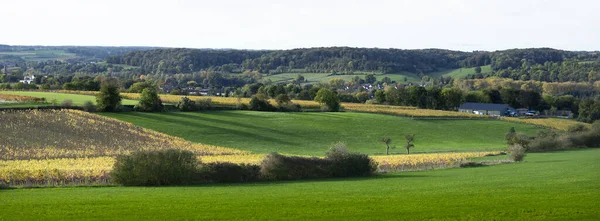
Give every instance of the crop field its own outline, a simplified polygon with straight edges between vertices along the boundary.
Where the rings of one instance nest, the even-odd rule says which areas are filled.
[[[390,136],[393,140],[392,144],[399,147],[391,151],[394,153],[405,153],[402,147],[405,134],[416,133],[415,153],[457,151],[462,152],[503,150],[506,146],[503,135],[513,126],[518,131],[533,135],[540,129],[532,125],[512,123],[496,120],[465,120],[461,119],[431,120],[412,120],[408,118],[377,114],[344,112],[336,113],[309,112],[291,113],[243,111],[209,111],[201,112],[141,113],[137,112],[123,113],[102,113],[102,115],[133,123],[136,125],[186,139],[190,141],[251,151],[257,153],[277,152],[290,154],[311,155],[322,155],[332,144],[340,141],[346,143],[350,150],[375,155],[385,154],[385,145],[378,141],[385,136]]]
[[[60,186],[76,184],[85,184],[106,185],[111,183],[110,177],[108,176],[115,162],[115,157],[86,157],[84,158],[66,158],[44,159],[16,160],[0,160],[0,183],[5,183],[11,186]],[[464,152],[462,153],[449,153],[404,155],[372,156],[375,161],[379,163],[379,170],[385,172],[397,172],[426,170],[458,167],[460,163],[472,158],[481,157],[489,155],[499,155],[501,152]],[[264,154],[232,154],[228,155],[208,155],[198,156],[198,160],[203,163],[224,162],[251,164],[259,165],[266,155]]]
[[[31,159],[76,158],[81,157],[114,156],[140,150],[149,150],[173,148],[189,150],[199,155],[242,154],[246,152],[244,151],[189,142],[182,139],[135,126],[128,123],[76,110],[31,110],[27,111],[6,111],[0,112],[0,122],[4,123],[0,129],[0,159],[5,160]]]
[[[596,220],[600,215],[599,185],[600,179],[597,172],[600,168],[600,149],[579,150],[529,154],[524,162],[482,167],[399,173],[390,173],[369,178],[329,179],[316,181],[298,181],[151,188],[147,187],[129,187],[29,189],[0,190],[0,220],[83,220],[87,219],[104,220],[191,220],[195,219],[212,220],[262,220],[266,219],[311,220],[319,219],[330,220],[430,220],[434,219],[507,220]]]
[[[387,114],[406,117],[425,118],[456,118],[479,119],[491,119],[491,117],[487,115],[479,115],[460,112],[452,111],[448,111],[425,109],[418,109],[414,107],[395,106],[383,105],[357,104],[353,103],[344,103],[343,106],[346,111],[373,113]]]
[[[586,127],[591,128],[591,124],[580,122],[573,120],[568,119],[550,118],[522,118],[506,117],[500,118],[505,121],[536,125],[547,128],[552,128],[554,129],[566,131],[571,126],[573,126],[579,124],[585,125]]]
[[[208,144],[194,143],[181,138],[139,127],[129,123],[102,116],[75,110],[27,110],[25,111],[8,111],[0,112],[0,122],[6,122],[0,129],[0,157],[0,183],[7,183],[13,186],[47,185],[54,186],[77,184],[109,184],[110,180],[107,174],[111,171],[115,156],[142,150],[154,150],[172,148],[188,150],[194,152],[202,163],[223,162],[257,164],[261,162],[267,152],[276,151],[288,154],[299,154],[291,149],[268,150],[264,149],[253,154],[245,150],[253,150],[249,146],[241,145],[234,149]],[[470,158],[499,154],[499,151],[487,152],[470,152],[467,148],[458,153],[446,153],[376,156],[372,156],[380,165],[381,171],[411,171],[429,169],[457,167],[460,162]],[[171,113],[176,115],[189,114],[200,117],[211,114],[224,119],[219,123],[224,123],[226,118],[240,114],[242,118],[252,118],[254,114],[264,112],[233,111],[190,113]],[[325,113],[298,113],[290,115],[283,113],[263,113],[273,115],[273,124],[283,118],[294,118],[296,114],[311,118],[321,115],[325,118],[336,118]],[[295,149],[307,147],[307,150],[297,151],[306,155],[322,155],[332,143],[324,142],[323,147],[318,153],[308,144],[298,144]],[[249,138],[243,132],[227,134],[231,139],[248,144]],[[351,118],[372,117],[377,115],[351,113],[346,113]],[[373,148],[380,145],[373,143],[372,152],[380,153],[382,148]],[[181,122],[177,120],[167,120],[157,126],[162,128],[166,122]],[[119,116],[139,113],[115,113]],[[205,129],[219,130],[214,127],[196,128]],[[196,133],[200,137],[206,134],[201,131]],[[248,126],[238,121],[238,126]],[[295,128],[299,130],[308,130],[308,128]],[[295,122],[296,125],[304,122]],[[211,120],[219,122],[216,118]],[[301,137],[306,135],[296,134]]]
[[[0,91],[0,94],[5,94],[35,97],[40,98],[44,98],[47,103],[52,103],[53,100],[57,100],[56,101],[59,106],[64,100],[71,100],[73,103],[73,105],[83,105],[86,101],[90,101],[94,103],[96,102],[95,97],[91,95],[77,94],[58,93],[50,92],[25,91],[24,91]],[[138,102],[134,100],[125,99],[121,101],[123,105],[134,105],[138,103]]]

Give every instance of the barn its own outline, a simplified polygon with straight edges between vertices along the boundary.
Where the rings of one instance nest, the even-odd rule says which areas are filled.
[[[460,113],[461,112],[472,113],[476,114],[487,115],[500,116],[504,116],[509,115],[510,112],[515,112],[514,108],[507,104],[498,104],[478,103],[474,103],[468,102],[463,104],[458,108]]]

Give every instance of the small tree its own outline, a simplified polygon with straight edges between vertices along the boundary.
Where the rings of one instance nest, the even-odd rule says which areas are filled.
[[[176,105],[177,108],[182,111],[193,111],[197,110],[195,101],[192,100],[187,97],[183,97]]]
[[[385,144],[386,146],[386,155],[389,155],[390,145],[392,141],[393,140],[389,137],[388,136],[384,137],[379,141]]]
[[[97,109],[100,111],[109,112],[113,112],[118,110],[121,104],[122,99],[119,92],[119,88],[115,81],[107,80],[102,83],[101,87],[100,92],[96,97]]]
[[[339,98],[335,93],[330,90],[326,88],[321,88],[317,93],[314,100],[319,103],[326,106],[329,111],[335,112],[339,111],[340,107],[340,103]]]
[[[513,144],[515,145],[510,145],[507,150],[510,159],[516,162],[522,161],[524,158],[526,154],[526,148],[519,144]]]
[[[139,103],[135,106],[135,109],[139,111],[149,112],[162,111],[164,107],[157,93],[156,88],[152,87],[151,87],[143,89],[141,94]]]
[[[516,131],[514,127],[511,127],[507,133],[505,135],[505,139],[509,145],[510,143],[511,145],[511,143],[513,139],[516,135]]]
[[[406,140],[405,146],[404,146],[407,151],[407,154],[410,154],[410,149],[414,147],[414,143],[413,145],[415,134],[407,134],[409,135],[405,135],[405,142]]]

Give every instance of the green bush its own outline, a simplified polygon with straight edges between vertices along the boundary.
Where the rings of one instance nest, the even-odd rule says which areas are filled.
[[[377,170],[377,163],[365,154],[355,153],[348,152],[343,143],[337,143],[327,152],[325,158],[290,156],[281,155],[277,153],[272,153],[266,156],[264,160],[261,162],[260,171],[262,178],[269,180],[290,180],[335,177],[345,177],[366,176],[371,175]]]
[[[508,152],[507,150],[510,159],[516,162],[522,161],[524,158],[526,154],[526,148],[521,145],[517,144],[515,144],[508,147]]]
[[[568,132],[574,133],[577,132],[582,132],[590,130],[584,125],[582,124],[576,124],[568,127]]]
[[[152,87],[148,87],[148,88],[143,89],[142,93],[141,93],[139,102],[135,107],[134,109],[138,111],[147,112],[159,112],[164,110],[164,107],[157,93],[156,88]]]
[[[102,83],[101,87],[100,92],[96,97],[97,109],[100,111],[111,112],[118,111],[121,106],[121,101],[122,99],[120,95],[119,90],[118,83],[114,80],[107,80]]]
[[[96,108],[93,102],[91,101],[88,101],[84,102],[84,103],[82,107],[84,111],[91,112],[95,112],[96,110]]]
[[[67,100],[63,100],[63,102],[61,104],[62,107],[68,108],[73,106],[73,101],[69,99],[65,99]]]
[[[260,170],[261,177],[267,180],[296,180],[300,179],[323,178],[330,177],[330,173],[328,172],[329,160],[315,157],[283,156],[277,153],[271,153],[265,157],[261,163]]]
[[[111,176],[115,183],[130,186],[149,186],[176,185],[191,184],[196,173],[198,162],[192,152],[183,150],[169,149],[170,150],[152,151],[145,151],[134,153],[130,155],[117,157],[112,171]]]
[[[175,105],[179,110],[184,111],[195,111],[196,109],[196,103],[192,100],[187,97],[184,97]]]
[[[276,108],[272,105],[269,102],[265,97],[259,94],[253,96],[249,103],[249,108],[250,110],[261,111],[274,111]]]
[[[568,135],[568,140],[573,148],[583,148],[600,147],[600,129],[592,129],[594,130],[584,131],[586,132],[573,133]]]
[[[337,112],[339,111],[341,106],[340,103],[338,95],[326,88],[321,88],[317,93],[314,99],[315,101],[320,103],[322,106],[322,110],[326,111]]]
[[[196,107],[199,110],[209,110],[213,108],[212,101],[212,99],[208,98],[204,99],[202,99],[198,100]]]
[[[348,152],[348,151],[343,143],[336,143],[326,154],[326,159],[328,159],[330,164],[328,170],[332,177],[344,177],[363,176],[367,176],[372,175],[376,171],[377,167],[377,163],[367,155],[358,153],[352,153]]]
[[[260,174],[260,166],[256,165],[244,164],[237,164],[226,162],[219,162],[213,163],[204,164],[200,167],[198,176],[201,182],[219,183],[236,182],[245,182],[258,181]]]

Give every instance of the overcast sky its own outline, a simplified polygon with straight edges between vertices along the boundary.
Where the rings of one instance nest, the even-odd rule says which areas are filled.
[[[90,45],[113,46],[155,46],[201,48],[276,49],[333,46],[368,47],[414,49],[423,48],[441,48],[467,51],[478,50],[494,50],[514,48],[547,47],[572,50],[600,50],[600,1],[594,0],[489,0],[293,0],[212,0],[208,1],[176,0],[167,1],[141,0],[0,0],[0,44],[21,45]]]

